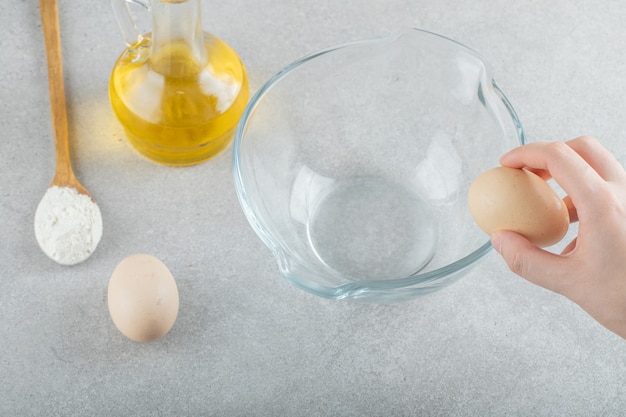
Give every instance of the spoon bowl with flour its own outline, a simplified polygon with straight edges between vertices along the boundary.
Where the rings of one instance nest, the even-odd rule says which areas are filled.
[[[72,169],[70,155],[66,103],[63,74],[61,43],[58,13],[58,5],[56,0],[40,0],[40,9],[46,50],[51,111],[55,143],[56,166],[54,179],[37,207],[34,222],[35,234],[38,244],[46,255],[58,263],[64,265],[74,265],[87,259],[96,248],[101,238],[103,229],[101,213],[98,206],[88,191],[77,179]]]

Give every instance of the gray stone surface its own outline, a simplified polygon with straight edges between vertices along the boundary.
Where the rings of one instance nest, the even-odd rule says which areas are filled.
[[[319,299],[292,286],[280,278],[274,259],[247,224],[235,197],[230,169],[230,149],[208,163],[185,169],[168,168],[145,161],[132,151],[110,109],[107,93],[108,76],[123,44],[108,1],[60,0],[60,8],[72,147],[76,173],[98,201],[105,223],[102,241],[91,259],[74,267],[58,266],[39,250],[33,232],[34,210],[53,177],[54,163],[43,44],[37,1],[4,2],[0,16],[0,176],[0,264],[0,416],[202,416],[327,416],[433,415],[438,416],[619,416],[626,410],[626,342],[597,324],[572,303],[513,276],[494,252],[463,280],[431,296],[395,305],[368,305]],[[379,0],[290,2],[275,0],[234,0],[226,2],[203,2],[204,28],[220,36],[238,51],[248,68],[253,92],[276,71],[298,57],[335,44],[385,34],[410,25],[442,33],[476,48],[491,62],[498,81],[515,106],[531,140],[566,139],[583,134],[594,134],[625,162],[626,31],[623,23],[626,7],[622,0],[478,1]],[[106,286],[112,270],[121,259],[136,252],[150,253],[165,261],[177,279],[181,301],[179,319],[167,337],[150,344],[131,343],[114,328],[106,307]]]

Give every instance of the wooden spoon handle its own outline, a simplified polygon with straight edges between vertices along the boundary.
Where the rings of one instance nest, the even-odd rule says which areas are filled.
[[[40,0],[39,4],[42,21],[47,60],[48,78],[51,111],[55,142],[56,168],[55,177],[52,184],[61,186],[68,185],[77,188],[79,192],[88,193],[76,178],[72,170],[69,147],[69,140],[66,103],[63,71],[62,54],[57,0]]]

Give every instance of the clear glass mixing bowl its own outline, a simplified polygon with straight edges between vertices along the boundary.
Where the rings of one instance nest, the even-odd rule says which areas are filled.
[[[315,53],[292,63],[265,83],[252,98],[238,126],[233,145],[233,168],[237,195],[248,221],[278,260],[280,271],[291,283],[319,296],[336,299],[349,298],[379,302],[403,300],[436,290],[459,278],[491,249],[488,237],[476,226],[469,213],[466,196],[471,181],[483,171],[497,165],[500,154],[525,142],[524,132],[515,111],[494,80],[486,62],[477,52],[448,38],[413,28],[390,37],[351,43]]]

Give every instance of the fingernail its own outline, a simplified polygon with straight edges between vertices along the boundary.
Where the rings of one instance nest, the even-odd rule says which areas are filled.
[[[494,232],[491,236],[491,241],[492,245],[497,252],[500,253],[501,251],[501,238],[500,233],[496,232]]]

